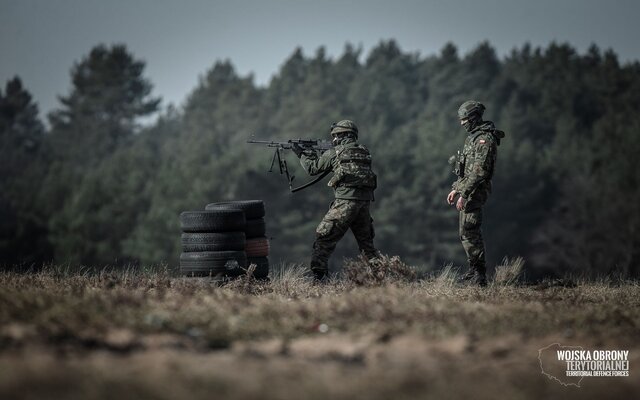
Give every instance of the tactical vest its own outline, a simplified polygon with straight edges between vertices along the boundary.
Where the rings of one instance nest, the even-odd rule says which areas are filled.
[[[488,136],[486,140],[495,140],[499,145],[500,136],[495,136],[501,134],[503,138],[504,134],[502,131],[494,130],[481,130],[472,134],[466,139],[462,152],[458,152],[457,161],[454,171],[461,179],[469,175],[473,166],[473,160],[475,152],[475,141],[483,134],[489,134],[490,138]],[[488,172],[488,174],[485,179],[488,181],[492,180],[494,170],[495,158],[498,154],[494,154],[494,158],[491,163],[491,168]],[[495,131],[499,133],[496,134],[492,133]]]
[[[369,151],[364,145],[356,144],[357,145],[346,147],[339,145],[335,147],[336,155],[336,165],[334,168],[334,175],[327,185],[334,188],[339,186],[348,187],[369,188],[373,190],[377,187],[377,176],[371,169],[372,159]]]
[[[474,150],[474,142],[479,136],[486,132],[480,131],[471,134],[465,141],[461,155],[460,162],[458,167],[461,173],[461,177],[463,178],[469,174],[472,165],[469,161],[473,158]]]

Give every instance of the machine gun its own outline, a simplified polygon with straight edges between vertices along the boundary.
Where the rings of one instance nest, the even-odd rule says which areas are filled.
[[[331,142],[325,140],[295,139],[291,139],[284,141],[276,141],[258,140],[250,139],[246,143],[255,144],[260,144],[275,148],[270,167],[269,172],[273,172],[274,166],[277,160],[280,174],[286,176],[291,193],[297,192],[318,182],[328,175],[332,171],[327,171],[311,181],[295,188],[293,187],[294,175],[290,175],[286,159],[280,154],[284,150],[288,150],[292,149],[294,145],[298,145],[305,151],[319,151],[323,152],[334,147]]]
[[[460,151],[458,150],[456,155],[451,156],[448,160],[448,163],[453,166],[453,173],[460,178],[464,178],[464,175],[466,159]]]

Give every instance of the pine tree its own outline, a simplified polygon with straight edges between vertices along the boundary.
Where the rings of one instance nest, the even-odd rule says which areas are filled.
[[[41,186],[46,165],[46,153],[43,148],[44,128],[38,117],[38,108],[29,92],[25,89],[19,77],[15,77],[6,83],[4,95],[0,90],[0,208],[2,215],[0,219],[0,265],[27,264],[40,263],[48,258],[50,250],[46,240],[46,221],[34,200],[36,191]]]
[[[132,144],[139,129],[139,119],[155,112],[158,108],[160,99],[151,97],[152,84],[143,76],[144,62],[136,60],[124,45],[105,46],[100,45],[93,48],[90,53],[71,69],[72,88],[69,94],[60,98],[61,108],[50,114],[51,132],[49,140],[53,160],[40,198],[48,214],[51,241],[55,245],[56,261],[92,264],[113,262],[121,256],[120,249],[117,244],[121,238],[116,236],[122,231],[117,228],[112,229],[108,226],[119,218],[118,214],[129,215],[125,204],[119,204],[117,194],[122,188],[126,176],[104,176],[105,171],[126,175],[129,170],[113,170],[108,166],[114,162],[111,158],[119,149]]]

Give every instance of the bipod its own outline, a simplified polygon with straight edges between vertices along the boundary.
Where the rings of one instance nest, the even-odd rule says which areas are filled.
[[[292,193],[300,189],[293,190],[293,182],[296,177],[289,174],[288,167],[286,159],[282,157],[280,153],[282,149],[279,146],[275,151],[273,156],[270,168],[268,172],[273,172],[273,168],[277,159],[280,174],[286,176],[288,182],[289,188]]]

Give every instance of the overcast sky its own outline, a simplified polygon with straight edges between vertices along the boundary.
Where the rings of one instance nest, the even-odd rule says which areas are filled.
[[[96,44],[125,43],[135,56],[147,62],[146,74],[154,84],[155,94],[163,97],[163,104],[180,105],[202,75],[218,60],[230,59],[241,75],[254,74],[256,83],[265,85],[297,46],[301,46],[307,55],[313,55],[318,46],[325,46],[330,57],[340,56],[347,42],[363,46],[365,54],[381,40],[395,38],[403,51],[416,51],[423,55],[436,54],[448,40],[454,42],[463,54],[486,39],[503,55],[527,42],[543,46],[554,40],[570,43],[583,53],[591,43],[615,50],[623,61],[640,60],[640,0],[397,0],[391,1],[369,0],[208,0],[0,0],[0,81],[2,85],[15,75],[19,75],[40,106],[42,115],[58,105],[56,96],[67,93],[70,86],[69,69]]]

